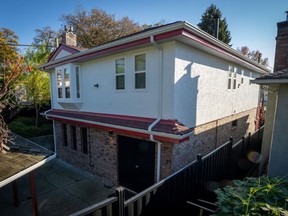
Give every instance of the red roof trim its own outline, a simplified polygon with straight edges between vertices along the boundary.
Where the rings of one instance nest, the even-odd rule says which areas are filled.
[[[44,114],[50,119],[86,126],[103,129],[104,130],[111,130],[116,132],[145,138],[149,139],[151,132],[148,130],[149,126],[157,119],[150,118],[131,116],[108,114],[95,113],[61,110],[50,110]],[[191,130],[176,120],[161,120],[152,128],[152,132],[155,139],[160,141],[164,141],[176,143],[179,143],[186,140],[186,136],[191,132]]]
[[[73,58],[66,60],[60,62],[55,64],[50,65],[45,68],[46,69],[52,68],[56,66],[66,64],[64,63],[69,63],[77,61],[81,61],[88,60],[99,55],[104,55],[109,54],[109,53],[118,51],[142,45],[147,44],[150,42],[150,38],[145,38],[143,39],[142,39],[123,44],[108,48],[100,50],[87,54],[85,54],[81,56],[77,56]]]

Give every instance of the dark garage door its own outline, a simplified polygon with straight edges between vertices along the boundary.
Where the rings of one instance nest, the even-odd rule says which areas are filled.
[[[119,150],[118,148],[119,160],[119,184],[136,192],[139,192],[154,184],[155,159],[155,143],[133,138],[122,136],[118,136],[118,144]]]

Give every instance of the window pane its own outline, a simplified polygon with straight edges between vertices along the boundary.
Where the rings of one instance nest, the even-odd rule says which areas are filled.
[[[125,67],[124,58],[120,58],[122,59],[118,59],[115,61],[116,73],[117,74],[121,74],[125,73]]]
[[[81,134],[82,150],[83,154],[88,154],[88,144],[87,139],[88,141],[87,136],[88,136],[87,133],[87,128],[81,128]]]
[[[141,89],[146,88],[146,73],[136,73],[135,76],[135,88],[137,89]]]
[[[135,56],[135,71],[145,71],[146,69],[146,54],[143,54]]]
[[[62,143],[65,147],[66,146],[68,145],[67,138],[67,129],[66,124],[62,124]]]
[[[80,74],[79,67],[77,67],[75,68],[76,72],[76,90],[77,92],[76,91],[77,97],[78,98],[80,98]]]
[[[58,94],[58,98],[62,98],[63,97],[62,92],[62,77],[61,70],[58,70],[57,73],[57,82]]]
[[[236,89],[236,79],[234,79],[233,82],[233,89]]]
[[[116,76],[116,89],[125,89],[125,76],[123,75],[120,75]]]
[[[231,78],[228,78],[228,89],[231,89]]]
[[[63,88],[58,88],[58,98],[63,98],[62,89]]]
[[[65,68],[64,67],[64,72],[65,88],[65,98],[70,98],[70,75],[69,71]]]
[[[71,146],[73,150],[77,150],[77,145],[76,130],[76,126],[75,125],[71,125],[70,129],[71,127],[71,139],[72,145]]]

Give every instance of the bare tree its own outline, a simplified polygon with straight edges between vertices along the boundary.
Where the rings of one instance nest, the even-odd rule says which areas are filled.
[[[52,27],[47,26],[42,28],[37,28],[35,31],[36,34],[34,38],[34,44],[38,46],[45,45],[46,45],[50,52],[55,45],[55,38],[58,37],[58,33],[55,31],[50,28]]]
[[[250,51],[250,49],[246,46],[244,46],[240,48],[237,48],[237,51],[241,52],[242,54],[246,56],[252,60],[253,60],[265,66],[269,66],[269,63],[268,58],[262,58],[262,53],[258,50],[254,51]]]
[[[8,139],[8,127],[3,117],[2,112],[4,108],[8,107],[12,107],[14,104],[14,92],[13,85],[17,80],[22,73],[28,69],[29,71],[29,67],[27,68],[24,64],[24,58],[16,57],[12,59],[8,58],[7,60],[4,56],[2,66],[0,72],[0,152],[2,152],[3,148],[3,144],[7,143]]]

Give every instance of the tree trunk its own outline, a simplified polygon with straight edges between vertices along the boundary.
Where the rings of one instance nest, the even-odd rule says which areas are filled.
[[[35,117],[36,115],[35,122],[35,126],[38,127],[38,123],[39,113],[38,115],[39,110],[35,104],[35,113],[36,111],[35,115],[36,113]]]

